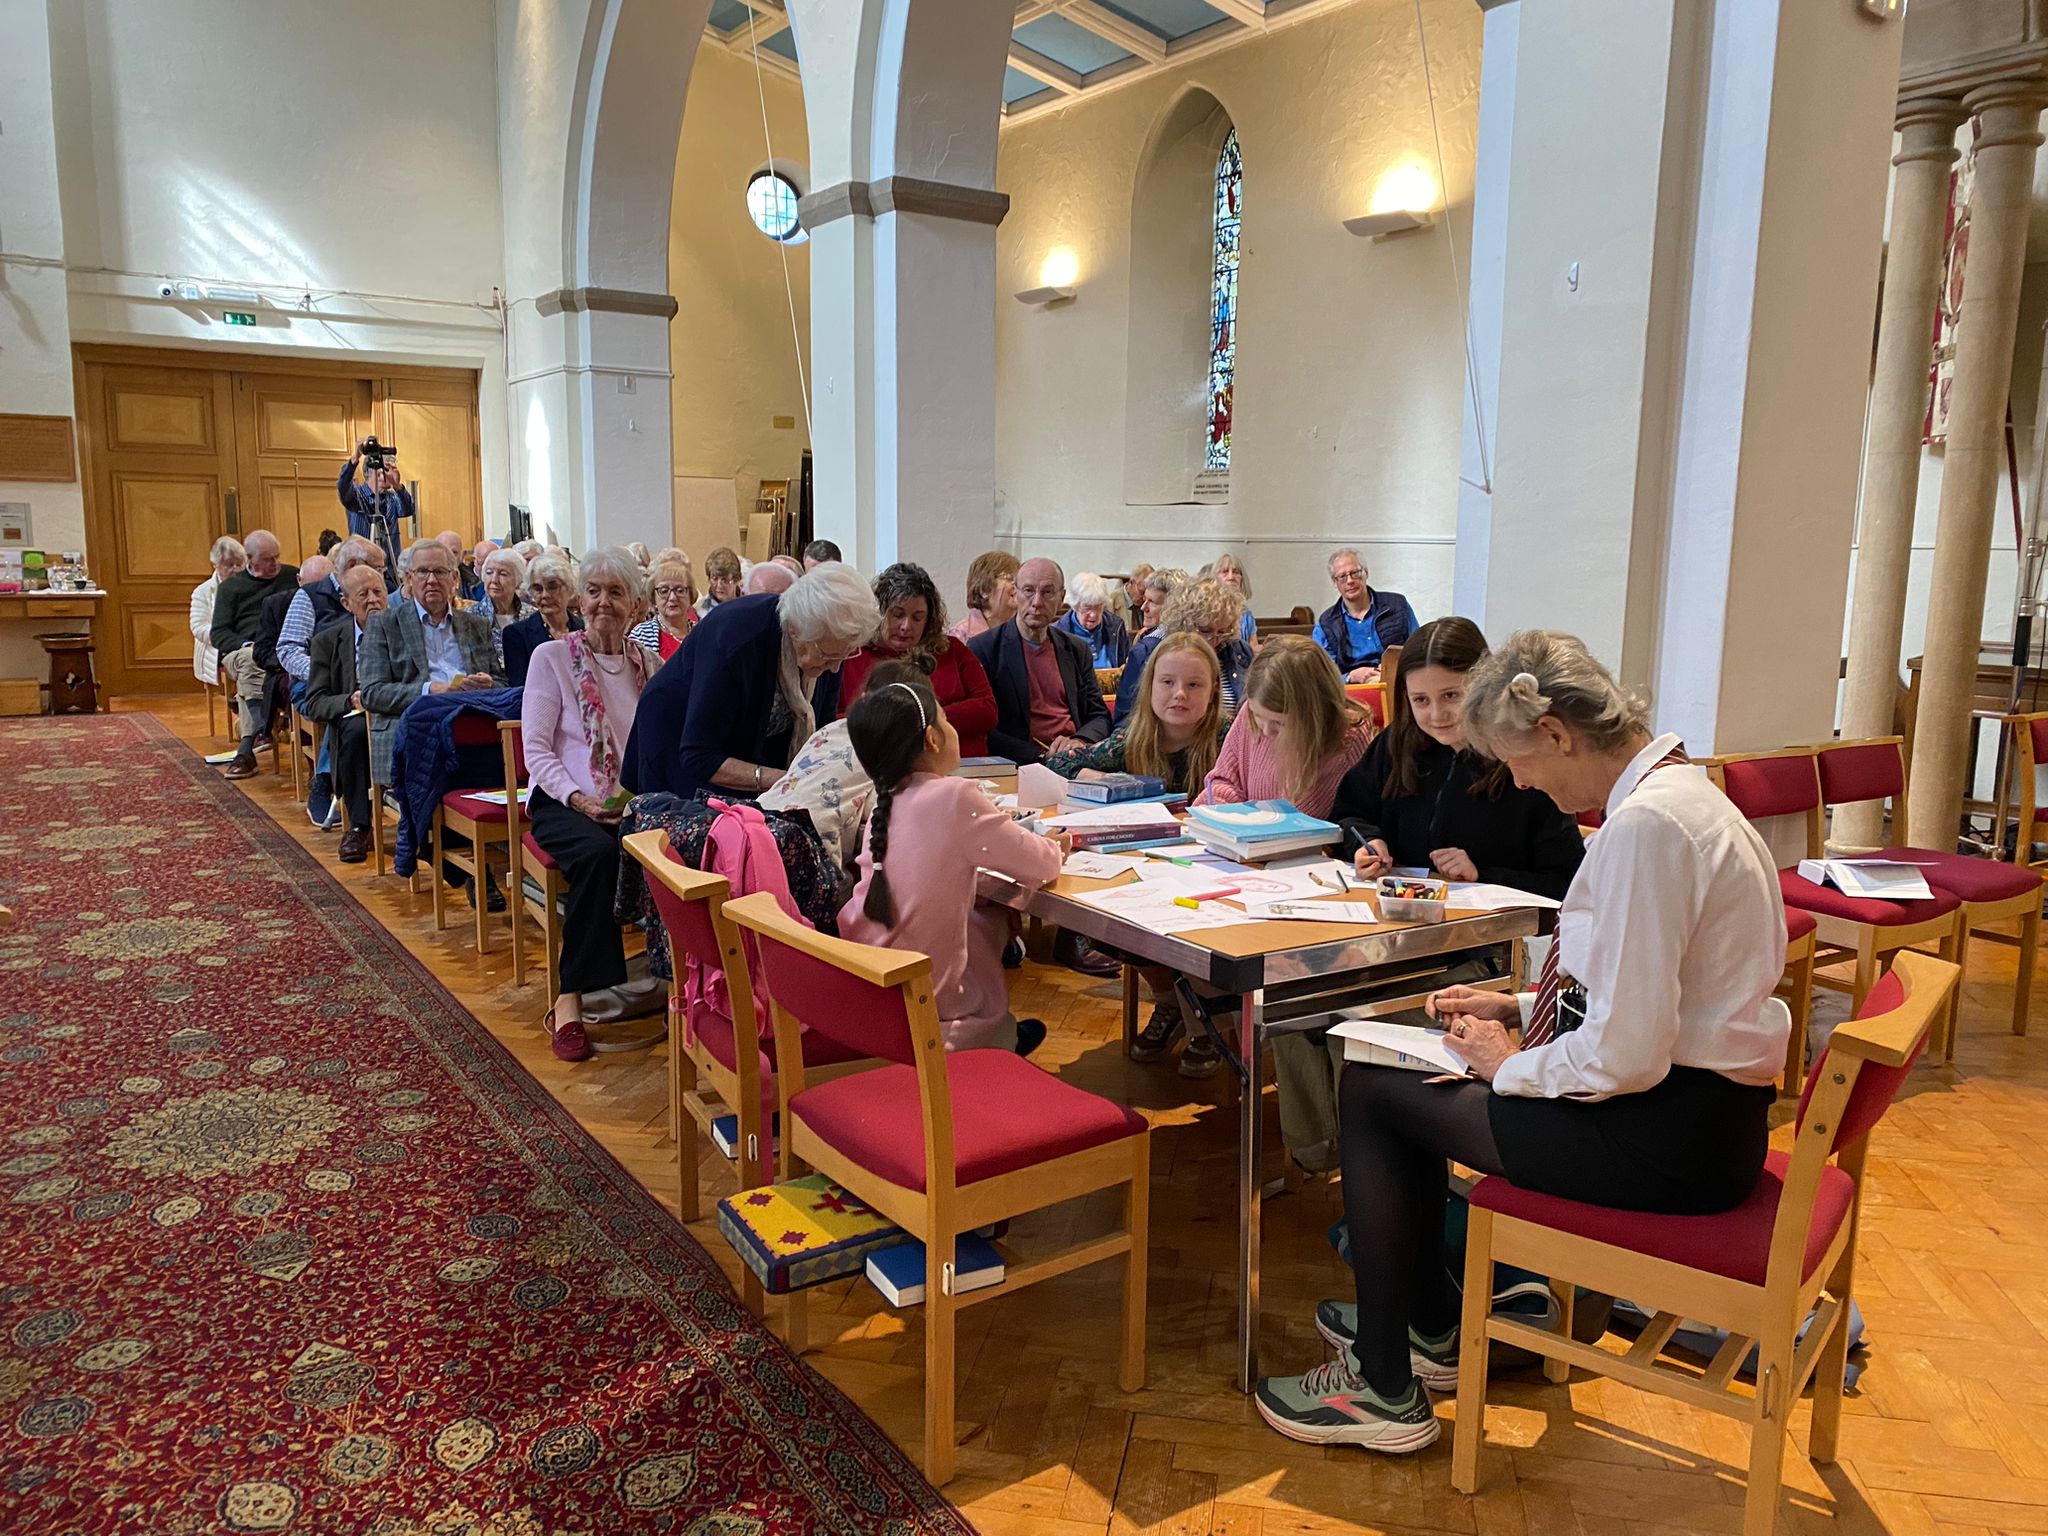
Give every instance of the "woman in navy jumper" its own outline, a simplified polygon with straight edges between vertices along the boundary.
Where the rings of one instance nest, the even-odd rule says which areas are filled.
[[[741,597],[720,604],[698,622],[687,644],[653,677],[641,699],[621,777],[635,794],[667,790],[686,800],[715,787],[751,797],[772,786],[817,725],[837,715],[838,667],[874,635],[879,616],[872,590],[858,572],[838,561],[816,566],[783,593]]]

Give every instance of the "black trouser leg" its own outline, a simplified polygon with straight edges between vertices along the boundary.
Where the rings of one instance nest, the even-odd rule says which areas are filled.
[[[1358,1330],[1354,1353],[1359,1372],[1374,1391],[1391,1400],[1403,1397],[1412,1378],[1407,1330],[1437,1337],[1457,1325],[1459,1304],[1447,1273],[1444,1241],[1448,1158],[1489,1174],[1504,1171],[1486,1115],[1491,1090],[1483,1083],[1440,1084],[1408,1070],[1353,1064],[1346,1068],[1341,1087],[1343,1191],[1352,1247],[1358,1307]]]
[[[346,810],[351,828],[368,828],[370,821],[368,735],[364,717],[352,714],[329,727],[330,757],[334,787]]]
[[[618,825],[604,825],[564,806],[536,787],[530,796],[528,809],[534,837],[556,862],[568,884],[560,966],[562,992],[581,993],[620,985],[628,978],[621,929],[613,914],[621,850]]]

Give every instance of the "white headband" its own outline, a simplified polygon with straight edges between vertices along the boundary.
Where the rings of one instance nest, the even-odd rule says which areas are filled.
[[[892,682],[888,687],[894,689],[900,689],[911,695],[919,711],[921,729],[929,729],[930,724],[927,718],[923,703],[922,697],[915,688],[904,682]]]

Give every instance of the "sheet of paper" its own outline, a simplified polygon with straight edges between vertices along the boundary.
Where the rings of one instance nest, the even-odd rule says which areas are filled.
[[[1377,925],[1380,920],[1374,908],[1366,902],[1314,901],[1285,899],[1248,905],[1246,910],[1259,919],[1294,920],[1370,925]]]
[[[1559,908],[1562,904],[1557,900],[1502,885],[1479,882],[1447,882],[1447,905],[1453,908],[1470,909]]]
[[[1041,764],[1023,764],[1019,769],[1015,805],[1026,810],[1059,806],[1069,782]]]
[[[1065,828],[1128,828],[1137,833],[1154,828],[1160,836],[1178,830],[1179,822],[1164,805],[1154,802],[1138,802],[1062,812],[1042,818],[1046,826]],[[1031,801],[1020,785],[1020,799],[1027,804]]]
[[[1062,874],[1094,879],[1117,879],[1139,869],[1140,861],[1130,857],[1086,852],[1078,852],[1066,856],[1062,866]]]
[[[1075,900],[1160,934],[1175,934],[1204,929],[1239,925],[1255,921],[1240,911],[1216,901],[1205,901],[1194,907],[1177,905],[1175,886],[1142,882],[1077,894]]]
[[[476,799],[489,803],[502,805],[507,803],[507,792],[502,789],[474,791]],[[530,787],[522,787],[518,792],[519,803],[524,806],[528,803],[531,791]]]
[[[1449,1047],[1442,1031],[1378,1019],[1347,1019],[1331,1027],[1331,1034],[1346,1041],[1347,1059],[1372,1060],[1371,1048],[1376,1048],[1385,1064],[1415,1067],[1419,1062],[1456,1077],[1469,1076],[1469,1068]],[[1408,1061],[1398,1061],[1396,1057],[1408,1057]]]

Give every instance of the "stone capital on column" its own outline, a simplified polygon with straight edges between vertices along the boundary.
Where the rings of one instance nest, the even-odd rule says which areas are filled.
[[[1922,160],[1937,160],[1945,165],[1953,163],[1960,155],[1954,144],[1955,133],[1970,113],[1960,99],[1951,97],[1916,97],[1900,101],[1895,117],[1895,129],[1902,136],[1902,143],[1892,162],[1895,167]]]
[[[2048,106],[2048,80],[2033,78],[1996,82],[1966,94],[1963,106],[1982,124],[1974,146],[1977,152],[2007,145],[2037,147],[2044,141],[2040,120],[2042,110]]]

